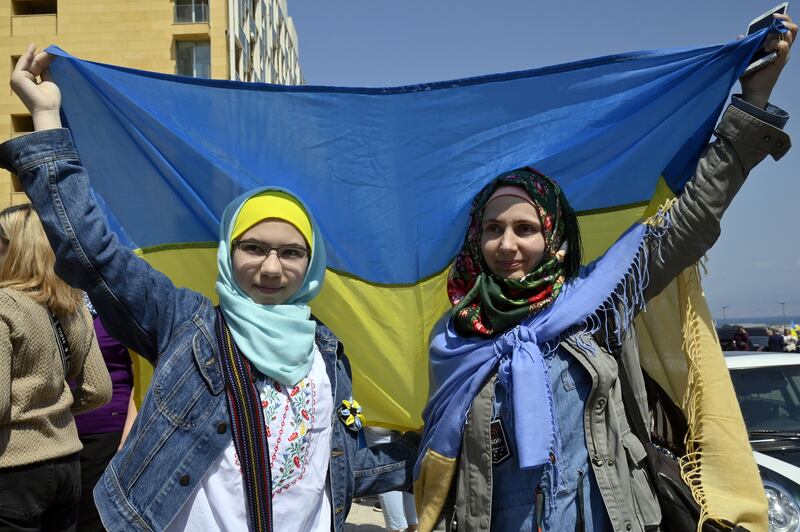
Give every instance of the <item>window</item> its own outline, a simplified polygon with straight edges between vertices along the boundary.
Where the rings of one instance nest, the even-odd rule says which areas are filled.
[[[256,54],[256,42],[255,38],[250,38],[249,44],[248,63],[246,69],[246,81],[252,82],[254,74],[254,61]]]
[[[208,0],[175,0],[175,23],[187,23],[208,22]]]
[[[21,56],[17,55],[12,55],[10,57],[11,69],[12,74],[19,60]]]
[[[24,188],[22,187],[20,179],[14,174],[10,174],[11,182],[11,192],[14,193],[24,192]]]
[[[11,115],[12,134],[18,134],[32,132],[34,131],[34,126],[32,116],[28,114],[24,115]]]
[[[57,0],[12,0],[12,15],[32,15],[57,14]]]
[[[234,58],[234,66],[236,75],[238,80],[241,80],[242,64],[242,49],[237,39],[234,44],[235,57]]]
[[[179,75],[195,77],[210,78],[210,41],[176,41],[176,73]]]
[[[11,57],[10,55],[10,70],[9,77],[12,74],[20,57],[20,56],[16,55],[12,55]],[[13,90],[9,87],[9,93],[13,95]]]
[[[765,433],[774,433],[787,431],[796,432],[800,430],[800,373],[800,365],[780,366],[775,365],[761,368],[751,368],[731,370],[731,377],[747,428],[750,432]]]

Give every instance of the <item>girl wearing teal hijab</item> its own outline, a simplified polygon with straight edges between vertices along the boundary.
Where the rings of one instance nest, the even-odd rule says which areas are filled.
[[[66,282],[87,292],[110,334],[154,364],[153,380],[126,442],[95,487],[93,497],[106,530],[167,530],[342,531],[353,497],[409,488],[419,439],[416,434],[372,448],[359,449],[358,440],[362,419],[352,393],[350,366],[341,343],[329,329],[312,317],[309,304],[322,288],[326,266],[324,241],[309,209],[287,190],[258,189],[235,199],[222,214],[218,253],[217,308],[202,294],[178,287],[117,240],[91,193],[88,176],[79,159],[68,129],[60,128],[60,93],[46,69],[51,57],[44,53],[36,56],[32,45],[17,63],[14,88],[33,115],[36,131],[0,145],[0,164],[18,175],[41,219],[58,259],[57,270]]]
[[[325,272],[325,251],[320,234],[304,207],[297,199],[283,191],[265,189],[246,194],[230,203],[223,214],[217,260],[219,272],[216,287],[221,309],[237,345],[247,359],[262,373],[283,384],[292,385],[307,375],[312,363],[316,324],[311,318],[309,303],[321,290]]]
[[[240,528],[247,519],[253,528],[267,528],[270,519],[277,529],[329,530],[336,511],[329,492],[338,482],[328,480],[335,473],[330,460],[342,446],[336,440],[336,427],[350,439],[360,428],[361,419],[351,396],[342,396],[338,404],[333,396],[343,383],[348,390],[351,384],[332,381],[329,375],[342,373],[322,356],[320,345],[341,347],[327,330],[312,317],[309,304],[322,288],[325,271],[325,248],[320,231],[305,205],[285,190],[263,188],[246,193],[230,203],[222,215],[217,261],[219,270],[216,288],[220,303],[217,326],[225,372],[232,375],[227,384],[234,439],[203,479],[200,487],[172,522],[171,530],[203,529],[216,506],[240,510],[217,515],[215,525],[222,529]],[[398,445],[408,462],[415,447],[415,436],[408,436],[407,441]],[[256,419],[263,414],[256,428],[240,421],[249,416]],[[256,467],[239,467],[243,455]],[[236,386],[242,380],[254,380],[254,386]],[[359,453],[371,461],[375,456],[368,450]],[[258,450],[264,446],[272,452],[269,458]],[[246,493],[247,505],[237,494]],[[259,472],[270,469],[270,478]],[[271,505],[262,503],[269,496]]]

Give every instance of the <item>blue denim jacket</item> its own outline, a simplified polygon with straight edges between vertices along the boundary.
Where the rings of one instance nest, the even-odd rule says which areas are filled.
[[[88,177],[66,128],[29,134],[0,144],[0,164],[18,176],[39,214],[57,258],[56,271],[64,280],[88,292],[109,333],[156,365],[152,382],[124,448],[115,456],[94,491],[96,504],[107,530],[162,530],[172,521],[210,467],[232,441],[224,382],[214,329],[215,313],[211,301],[195,291],[175,287],[170,280],[121,244],[109,228],[90,191]],[[334,531],[341,531],[353,497],[406,488],[411,484],[418,437],[411,432],[400,441],[359,450],[357,433],[346,428],[334,411],[329,477],[331,485]],[[327,327],[318,323],[316,338],[332,385],[334,409],[352,394],[350,367],[341,343]]]

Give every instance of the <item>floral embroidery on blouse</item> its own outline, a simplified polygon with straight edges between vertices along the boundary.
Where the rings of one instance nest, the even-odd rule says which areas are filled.
[[[304,477],[310,453],[312,430],[315,426],[317,403],[317,391],[315,382],[309,378],[305,378],[292,388],[269,379],[260,394],[266,427],[269,448],[273,494],[279,494],[287,490]],[[237,453],[234,460],[241,472],[241,464]]]
[[[278,494],[287,490],[304,476],[309,455],[311,440],[311,430],[314,426],[317,400],[316,385],[312,379],[303,379],[299,384],[290,389],[286,389],[283,393],[288,393],[288,400],[278,393],[269,394],[268,390],[280,391],[280,383],[274,383],[276,387],[267,387],[262,395],[262,401],[265,396],[271,395],[273,399],[266,399],[270,402],[286,401],[286,406],[275,441],[274,446],[269,435],[272,452],[270,460],[272,472],[273,493]]]

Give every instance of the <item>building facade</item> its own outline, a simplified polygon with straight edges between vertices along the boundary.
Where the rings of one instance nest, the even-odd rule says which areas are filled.
[[[232,66],[230,78],[242,81],[263,82],[293,85],[302,84],[303,80],[298,57],[298,39],[292,19],[287,14],[286,0],[230,0],[229,34],[231,38],[229,62]]]
[[[299,64],[297,35],[284,0],[141,0],[133,3],[123,0],[0,0],[0,88],[0,118],[0,137],[7,139],[33,130],[31,116],[8,87],[10,74],[19,56],[32,41],[40,47],[56,44],[71,54],[85,59],[140,69],[198,77],[287,84],[301,84],[303,79]],[[2,170],[0,174],[0,208],[28,201],[15,177]]]

